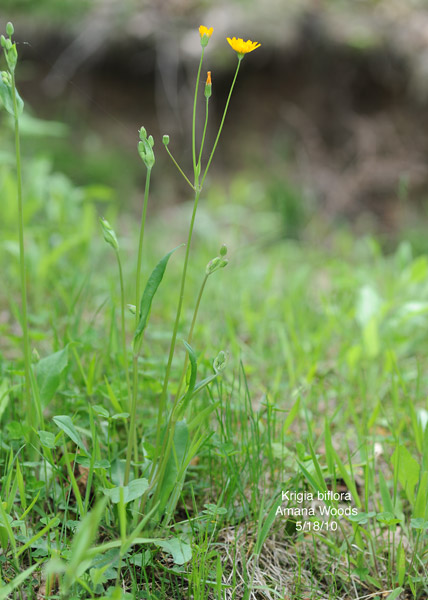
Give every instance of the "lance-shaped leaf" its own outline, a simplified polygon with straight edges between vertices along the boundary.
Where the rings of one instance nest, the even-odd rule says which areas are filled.
[[[180,247],[181,245],[173,249],[160,260],[152,272],[148,280],[141,299],[139,315],[139,322],[134,335],[133,344],[134,353],[138,353],[143,333],[146,327],[153,299],[160,284],[163,278],[168,261],[173,252]]]
[[[188,388],[185,394],[182,399],[181,399],[177,408],[177,418],[179,418],[183,415],[192,396],[195,388],[197,372],[197,360],[196,355],[193,349],[187,342],[183,340],[185,346],[188,353],[190,362],[191,370]]]

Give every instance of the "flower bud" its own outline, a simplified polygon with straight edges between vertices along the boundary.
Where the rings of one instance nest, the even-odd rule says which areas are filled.
[[[226,256],[228,250],[226,245],[224,244],[223,244],[220,249],[219,253],[222,257]]]
[[[10,22],[8,22],[6,26],[6,33],[10,36],[12,36],[14,33],[14,28],[12,23]]]
[[[208,99],[211,97],[212,93],[212,88],[211,71],[208,71],[207,73],[207,77],[205,87],[205,91],[204,93],[206,98]]]
[[[6,39],[4,35],[1,35],[0,40],[1,45],[4,49],[6,46]]]
[[[146,166],[147,169],[151,169],[155,162],[155,158],[153,150],[154,141],[152,136],[147,137],[147,133],[144,127],[140,127],[139,134],[140,140],[138,144],[138,151],[142,160]]]
[[[169,135],[163,135],[163,136],[162,140],[164,145],[167,146],[169,145],[169,141],[170,141]]]
[[[100,223],[102,228],[105,241],[112,246],[115,251],[119,251],[119,246],[117,238],[115,233],[113,229],[107,220],[103,218],[100,218]]]
[[[219,264],[221,260],[219,257],[216,257],[213,259],[207,264],[206,269],[206,275],[209,275],[219,268]]]
[[[10,48],[7,47],[6,59],[9,68],[12,73],[15,69],[17,62],[18,55],[17,52],[16,48],[16,44],[11,44],[10,40],[6,40],[7,45],[10,44]]]

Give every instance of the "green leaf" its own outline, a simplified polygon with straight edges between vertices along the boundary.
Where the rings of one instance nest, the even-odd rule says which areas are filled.
[[[156,545],[172,555],[174,563],[177,565],[182,565],[188,562],[192,557],[191,546],[185,542],[177,538],[173,538],[169,540],[160,540],[155,542]]]
[[[396,600],[399,596],[404,590],[405,589],[401,587],[397,587],[391,594],[390,593],[386,599],[387,600]]]
[[[136,479],[130,482],[128,486],[123,486],[123,500],[125,504],[140,497],[144,494],[147,489],[149,485],[147,479],[143,478],[139,479]],[[119,503],[120,499],[120,486],[108,489],[106,488],[103,489],[103,493],[115,504]]]
[[[53,449],[56,447],[55,440],[55,435],[51,432],[41,430],[37,432],[39,437],[42,445],[43,446],[47,448]]]
[[[51,401],[60,384],[61,377],[68,363],[68,344],[64,349],[54,353],[40,360],[37,365],[36,370],[36,376],[41,401],[44,407]]]
[[[171,493],[176,485],[180,469],[185,460],[189,443],[189,433],[187,425],[183,420],[176,423],[174,435],[173,448],[170,454],[167,464],[161,490],[159,512],[161,515],[169,499],[171,494]]]
[[[399,482],[405,491],[407,497],[412,506],[415,504],[415,488],[419,480],[420,466],[417,460],[412,457],[412,456],[405,446],[401,445],[394,451],[391,459],[394,465],[396,460],[398,460],[397,474]]]
[[[294,404],[289,412],[289,413],[282,427],[282,433],[287,433],[288,430],[298,414],[300,406],[300,397],[299,397]]]
[[[70,550],[70,560],[67,565],[61,589],[66,596],[71,586],[79,575],[80,570],[87,560],[87,553],[96,535],[106,504],[107,500],[103,499],[96,504],[92,511],[88,513],[80,523],[74,536]],[[91,560],[88,564],[90,567]]]
[[[175,248],[165,255],[158,263],[149,277],[141,299],[139,315],[139,322],[135,332],[133,342],[134,352],[137,350],[144,331],[146,327],[153,299],[156,292],[163,278],[166,267],[170,257],[175,250],[182,246],[180,245]]]
[[[259,529],[257,533],[257,537],[255,545],[254,554],[257,556],[259,556],[262,549],[264,543],[275,520],[278,508],[282,502],[282,496],[280,495],[273,503],[270,510],[265,519],[263,525]],[[259,516],[260,520],[262,517],[262,513]]]
[[[428,507],[427,503],[428,491],[428,471],[424,471],[422,474],[416,498],[413,514],[415,518],[425,519],[428,515]]]
[[[197,372],[197,360],[196,355],[193,349],[187,342],[183,340],[185,346],[188,353],[191,367],[190,377],[187,391],[179,403],[177,407],[177,418],[181,418],[185,411],[191,398],[195,388]]]
[[[410,524],[411,528],[419,530],[423,530],[428,529],[428,521],[426,521],[422,518],[412,518],[410,522]]]
[[[87,451],[78,432],[76,430],[70,417],[66,415],[61,415],[59,416],[54,416],[53,420],[58,427],[80,448],[87,454]]]
[[[3,104],[8,113],[15,117],[13,99],[13,95],[11,86],[4,82],[0,74],[0,97]],[[18,117],[23,111],[24,104],[18,92],[15,87],[16,95],[17,107]]]
[[[11,597],[12,592],[29,578],[33,572],[39,565],[39,563],[36,563],[31,566],[21,573],[14,579],[9,583],[3,587],[0,587],[0,600],[6,600]]]

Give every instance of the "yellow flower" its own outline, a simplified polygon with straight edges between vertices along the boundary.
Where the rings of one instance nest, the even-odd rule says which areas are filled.
[[[205,26],[201,25],[199,28],[199,32],[202,40],[205,34],[208,38],[210,38],[213,32],[213,28],[208,28]]]
[[[230,45],[237,53],[240,60],[247,53],[251,52],[261,46],[261,44],[257,42],[252,42],[250,39],[245,42],[242,38],[238,38],[232,37],[234,38],[227,38],[227,40]]]

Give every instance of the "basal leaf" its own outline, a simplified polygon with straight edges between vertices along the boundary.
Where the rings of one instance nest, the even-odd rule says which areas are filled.
[[[87,454],[87,451],[78,432],[76,430],[70,417],[66,415],[60,415],[58,416],[54,416],[53,420],[58,427],[80,448]]]
[[[40,360],[36,367],[36,378],[42,405],[45,406],[51,401],[60,384],[61,377],[68,363],[68,344],[64,349],[54,353]]]
[[[169,540],[160,540],[155,542],[156,545],[172,555],[174,563],[177,565],[181,565],[187,563],[192,557],[191,546],[185,542],[177,538],[173,538]]]

